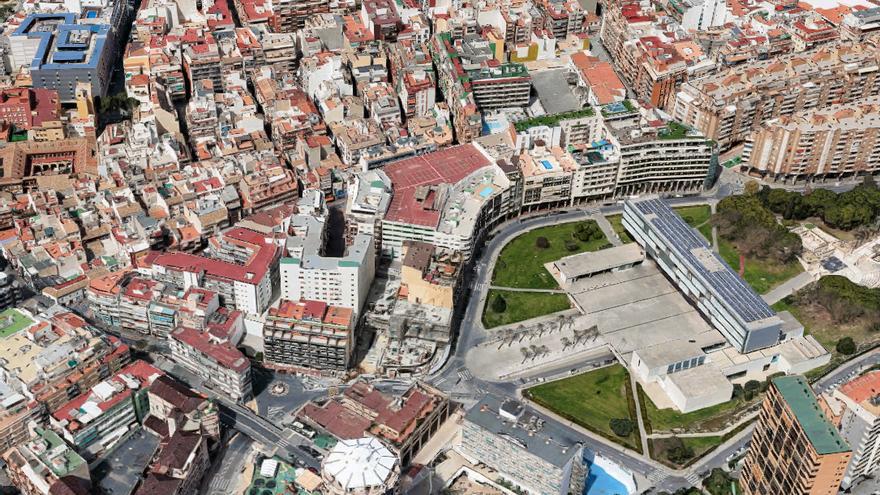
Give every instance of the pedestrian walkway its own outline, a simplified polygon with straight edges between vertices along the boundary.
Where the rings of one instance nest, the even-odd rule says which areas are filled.
[[[643,452],[650,452],[648,442],[648,438],[644,424],[640,402],[638,395],[638,383],[635,378],[634,373],[628,373],[631,384],[631,392],[633,396],[633,399],[636,405],[636,416]]]
[[[604,215],[597,214],[592,216],[593,218],[601,229],[606,237],[613,246],[620,246],[623,244],[621,240],[617,234],[614,230],[613,227]]]
[[[815,278],[810,272],[803,272],[788,280],[775,288],[766,294],[762,295],[762,297],[767,304],[772,305],[813,282]]]

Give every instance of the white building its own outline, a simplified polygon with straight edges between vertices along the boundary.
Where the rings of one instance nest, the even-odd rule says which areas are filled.
[[[372,436],[356,439],[342,440],[335,445],[322,463],[322,477],[330,494],[335,495],[378,495],[392,492],[399,477],[399,469],[396,456],[377,439]]]
[[[286,244],[286,257],[282,258],[280,263],[281,285],[281,298],[294,301],[309,300],[324,302],[331,305],[352,308],[358,314],[365,301],[375,274],[375,259],[376,251],[372,235],[357,233],[346,249],[345,256],[336,258],[323,256],[326,223],[323,218],[309,215],[297,215],[292,220],[291,227],[296,234],[289,237]]]
[[[681,21],[681,27],[688,31],[704,31],[710,28],[724,25],[737,19],[732,13],[729,8],[726,0],[686,0],[679,4],[684,10]]]

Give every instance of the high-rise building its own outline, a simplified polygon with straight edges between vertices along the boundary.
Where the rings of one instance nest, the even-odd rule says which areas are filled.
[[[828,412],[841,435],[853,449],[853,454],[842,483],[844,488],[850,486],[854,481],[877,472],[877,468],[880,467],[880,371],[872,371],[822,395]]]
[[[831,177],[836,178],[880,171],[880,96],[873,96],[845,104],[832,105],[826,108],[800,112],[767,122],[750,135],[743,149],[743,166],[774,180],[810,180],[816,178]]]
[[[852,453],[848,445],[821,410],[814,394],[806,380],[799,376],[787,376],[773,379],[763,403],[742,472],[740,483],[746,495],[784,494],[789,495],[833,495],[837,494]]]
[[[819,109],[838,103],[848,103],[863,98],[880,94],[880,48],[865,44],[828,45],[815,50],[737,65],[710,76],[686,82],[675,96],[673,115],[675,119],[694,127],[725,149],[745,140],[751,132],[771,120],[806,110]]]

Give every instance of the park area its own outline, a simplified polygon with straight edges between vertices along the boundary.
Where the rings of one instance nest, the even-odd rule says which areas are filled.
[[[843,276],[829,275],[774,304],[773,308],[777,311],[789,310],[805,328],[805,334],[811,335],[832,354],[832,361],[826,366],[807,373],[808,377],[821,375],[826,370],[837,366],[857,352],[865,350],[880,344],[880,289],[872,289],[858,285]]]
[[[741,273],[744,280],[759,294],[764,294],[804,271],[800,262],[797,259],[784,263],[771,259],[761,259],[751,256],[744,256],[742,260],[745,268],[740,267],[740,256],[734,244],[719,235],[718,244],[718,251],[721,256],[737,273]]]
[[[483,324],[486,329],[515,323],[569,309],[571,305],[567,295],[563,293],[523,292],[491,289],[488,294],[486,307],[483,316]],[[499,302],[499,297],[503,303]]]
[[[617,364],[608,367],[536,386],[525,391],[526,396],[539,405],[591,431],[636,451],[641,451],[641,444],[636,422],[636,407],[630,384],[629,374],[622,365]],[[618,432],[612,429],[612,422],[617,423]],[[628,433],[623,436],[618,433]]]
[[[608,245],[608,241],[595,222],[590,220],[544,227],[528,231],[509,242],[502,250],[496,262],[492,279],[492,285],[498,287],[545,289],[555,289],[559,286],[549,272],[544,268],[544,264],[574,254],[602,249]],[[540,239],[547,240],[545,245]]]
[[[511,324],[570,309],[571,305],[567,295],[559,290],[557,282],[543,265],[570,255],[590,251],[595,251],[610,245],[595,220],[588,220],[533,229],[515,238],[503,248],[495,264],[492,280],[492,288],[488,293],[482,319],[484,327],[491,328]],[[533,291],[508,289],[538,289]]]

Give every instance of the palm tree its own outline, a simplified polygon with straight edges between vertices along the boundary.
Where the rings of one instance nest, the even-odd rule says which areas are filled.
[[[535,359],[540,354],[540,350],[536,345],[532,344],[529,347],[532,354],[532,359]]]
[[[541,353],[541,354],[545,355],[549,354],[549,348],[545,345],[541,345],[543,346],[540,346],[539,350]]]
[[[565,324],[567,316],[565,315],[559,315],[557,318],[557,331],[562,331],[563,328]]]
[[[520,351],[523,357],[523,362],[522,360],[521,364],[523,363],[531,357],[531,354],[528,348],[524,347],[520,347]]]

